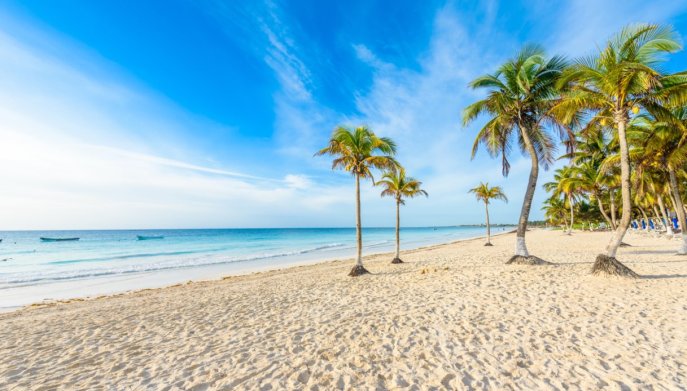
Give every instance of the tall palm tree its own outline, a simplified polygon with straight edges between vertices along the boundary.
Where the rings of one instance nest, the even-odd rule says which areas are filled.
[[[356,127],[355,129],[339,126],[334,130],[326,147],[317,152],[315,156],[328,155],[333,156],[332,169],[342,169],[351,173],[355,177],[356,191],[356,230],[357,252],[356,264],[348,275],[357,276],[369,273],[364,267],[362,261],[361,203],[360,198],[360,179],[372,178],[372,169],[391,169],[397,166],[397,162],[392,158],[396,151],[396,145],[391,139],[376,136],[373,131],[364,126]]]
[[[499,186],[489,187],[489,183],[481,183],[474,188],[470,189],[469,192],[474,194],[478,201],[484,202],[485,206],[486,217],[487,239],[485,246],[492,246],[490,239],[490,221],[488,207],[490,200],[495,199],[503,200],[507,204],[508,200],[501,187]]]
[[[393,197],[396,202],[396,252],[395,257],[391,263],[396,264],[404,262],[400,259],[400,206],[405,204],[404,198],[413,198],[421,195],[428,196],[427,192],[421,188],[422,183],[416,179],[411,177],[407,177],[404,167],[400,167],[397,169],[393,169],[386,171],[380,180],[375,185],[383,186],[384,190],[380,193],[382,197],[386,196]]]
[[[536,186],[540,163],[546,170],[552,161],[556,149],[554,139],[545,125],[553,126],[564,141],[571,141],[570,133],[566,131],[547,114],[558,93],[556,86],[559,77],[567,65],[562,57],[557,56],[547,59],[543,50],[537,46],[525,46],[517,56],[500,66],[495,73],[479,77],[470,83],[470,88],[487,90],[487,97],[466,107],[463,113],[463,125],[467,125],[484,113],[488,117],[488,121],[477,134],[472,151],[473,159],[481,143],[493,158],[501,154],[503,175],[507,177],[510,167],[508,157],[514,143],[531,158],[531,169],[517,229],[515,254],[507,263],[542,264],[548,263],[530,255],[527,249],[525,239],[527,223]]]
[[[607,43],[596,56],[578,60],[568,69],[560,80],[559,86],[566,91],[560,101],[551,112],[565,123],[570,123],[582,114],[590,116],[590,123],[606,124],[610,119],[617,133],[620,150],[621,185],[623,214],[619,224],[606,249],[606,253],[597,257],[592,269],[592,273],[633,277],[639,276],[617,260],[615,255],[630,224],[632,205],[629,150],[626,134],[626,129],[631,113],[637,114],[643,107],[647,109],[656,107],[662,98],[682,90],[684,86],[680,80],[662,75],[654,66],[662,60],[665,53],[675,52],[681,48],[673,29],[647,24],[628,26]]]

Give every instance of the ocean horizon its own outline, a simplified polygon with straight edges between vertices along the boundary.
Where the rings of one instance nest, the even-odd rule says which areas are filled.
[[[355,228],[229,228],[225,229],[168,229],[98,230],[0,231],[0,311],[46,300],[58,300],[164,286],[191,280],[213,279],[225,276],[328,260],[355,257]],[[401,227],[401,249],[408,249],[483,236],[486,231],[484,225],[463,225],[443,227]],[[365,255],[393,251],[395,244],[394,227],[363,227],[363,250]],[[510,225],[497,225],[491,228],[495,235],[515,227]],[[45,242],[40,238],[79,238],[78,241]],[[153,240],[138,240],[138,236],[161,237]]]

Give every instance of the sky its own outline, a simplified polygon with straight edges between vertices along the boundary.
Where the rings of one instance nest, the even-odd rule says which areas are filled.
[[[331,170],[328,157],[314,157],[337,125],[367,125],[378,135],[393,138],[398,145],[398,159],[423,185],[430,197],[410,200],[402,210],[402,226],[437,226],[483,223],[484,209],[467,190],[483,181],[503,187],[510,203],[495,202],[490,209],[492,223],[516,223],[529,171],[529,160],[516,151],[511,155],[512,172],[504,179],[499,161],[482,152],[470,158],[471,145],[483,119],[463,128],[460,111],[485,95],[466,86],[471,79],[494,70],[526,43],[540,43],[550,53],[574,57],[591,54],[625,24],[640,22],[672,24],[681,35],[687,35],[687,0],[666,2],[650,1],[420,1],[203,1],[181,0],[149,1],[7,0],[0,3],[0,229],[91,229],[245,227],[351,227],[355,220],[354,180],[348,173]],[[364,226],[393,226],[395,209],[393,199],[379,197],[380,190],[367,181],[362,188]],[[541,204],[547,194],[538,186],[530,219],[542,219]],[[686,53],[672,55],[665,69],[675,72],[687,63]],[[541,174],[539,185],[552,178],[552,170]]]

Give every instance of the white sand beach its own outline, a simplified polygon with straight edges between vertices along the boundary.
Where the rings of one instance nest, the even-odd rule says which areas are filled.
[[[533,230],[527,234],[530,252],[556,264],[552,266],[505,266],[513,251],[515,234],[493,237],[494,247],[483,247],[480,239],[402,253],[405,264],[391,266],[389,254],[364,259],[372,274],[356,278],[346,277],[353,261],[336,261],[275,271],[45,306],[33,306],[0,316],[0,389],[16,390],[65,389],[195,389],[297,389],[318,390],[341,389],[612,389],[683,389],[687,388],[687,257],[674,255],[678,242],[633,233],[624,240],[633,246],[620,249],[619,259],[644,277],[637,280],[593,277],[588,274],[596,254],[604,248],[610,233],[579,233],[568,236],[558,231]]]

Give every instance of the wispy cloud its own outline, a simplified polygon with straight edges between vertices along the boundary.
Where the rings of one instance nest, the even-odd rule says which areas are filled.
[[[515,222],[529,169],[529,160],[514,153],[510,178],[501,177],[500,163],[480,152],[474,161],[470,159],[470,148],[480,123],[462,128],[461,109],[483,95],[466,87],[470,79],[494,69],[521,45],[523,37],[502,24],[510,15],[505,3],[486,1],[474,4],[448,2],[435,11],[425,45],[419,49],[387,37],[358,35],[352,40],[343,30],[335,42],[338,56],[348,56],[371,74],[371,80],[353,78],[302,32],[301,27],[278,2],[216,2],[199,5],[274,78],[275,90],[265,92],[272,97],[274,117],[271,137],[257,147],[238,137],[220,152],[207,146],[213,132],[234,135],[234,129],[190,113],[126,74],[124,70],[65,38],[0,16],[0,165],[0,193],[4,206],[0,228],[75,228],[247,226],[351,226],[353,222],[353,189],[351,175],[330,172],[328,159],[311,157],[337,124],[368,124],[379,134],[393,137],[399,144],[399,158],[430,192],[429,200],[413,200],[404,211],[404,225],[438,225],[482,222],[482,211],[467,190],[483,180],[504,186],[512,204],[494,204],[493,217],[498,222]],[[555,7],[536,0],[532,7],[547,16],[529,20],[545,45],[555,52],[571,55],[586,54],[625,23],[640,21],[667,21],[686,9],[685,1],[657,5],[635,1],[598,4],[575,0]],[[363,189],[363,217],[366,225],[391,225],[394,206],[367,182]],[[335,85],[340,78],[342,86],[337,93],[351,99],[342,106],[321,97],[322,81]],[[389,40],[387,47],[401,47],[396,56],[374,51],[379,40]],[[538,207],[546,194],[538,188],[532,218],[542,217]],[[551,173],[543,173],[540,184],[549,179]]]
[[[562,3],[562,6],[553,25],[557,27],[549,37],[548,42],[549,46],[572,56],[587,55],[604,45],[607,39],[629,23],[665,23],[675,16],[687,11],[687,1],[681,0],[660,3],[639,0],[607,1],[591,3],[584,0],[576,0]]]
[[[0,194],[3,200],[3,219],[0,229],[55,228],[198,227],[319,225],[318,212],[341,201],[341,190],[338,186],[315,187],[307,176],[295,172],[282,177],[266,177],[230,169],[222,164],[205,164],[216,159],[208,158],[196,142],[187,136],[194,129],[207,129],[213,125],[201,118],[196,118],[132,80],[127,79],[106,63],[92,54],[75,49],[58,38],[42,35],[40,31],[30,31],[39,46],[23,41],[15,31],[0,30],[0,154]],[[87,62],[89,68],[73,67]],[[52,53],[42,49],[50,45]],[[344,219],[333,223],[343,225]]]

